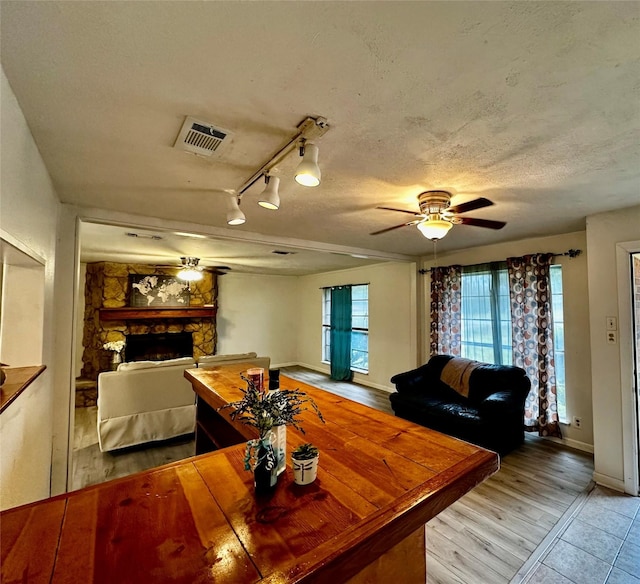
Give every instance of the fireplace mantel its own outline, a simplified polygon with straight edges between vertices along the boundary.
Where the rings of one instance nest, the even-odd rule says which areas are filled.
[[[106,321],[121,320],[171,319],[213,318],[216,314],[215,307],[194,306],[196,307],[168,307],[164,308],[154,307],[132,307],[110,308],[99,308],[100,320]]]

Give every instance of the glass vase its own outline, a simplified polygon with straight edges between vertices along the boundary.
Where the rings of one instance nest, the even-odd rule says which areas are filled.
[[[115,371],[116,369],[117,371],[118,366],[122,361],[122,357],[121,353],[117,351],[113,351],[112,354],[111,365],[111,369]]]

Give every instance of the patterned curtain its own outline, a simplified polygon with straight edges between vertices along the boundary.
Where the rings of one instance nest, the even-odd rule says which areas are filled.
[[[430,351],[431,355],[444,354],[460,356],[461,344],[461,266],[456,265],[447,267],[437,267],[431,269],[431,302]]]
[[[525,404],[525,429],[529,431],[538,431],[541,436],[561,437],[558,414],[553,353],[553,339],[551,315],[551,299],[549,281],[549,268],[552,254],[535,254],[517,258],[507,258],[511,306],[512,326],[513,364],[524,369],[531,381],[531,390]]]

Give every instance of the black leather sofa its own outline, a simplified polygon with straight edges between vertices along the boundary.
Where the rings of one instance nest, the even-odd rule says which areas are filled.
[[[518,367],[483,364],[474,364],[468,380],[468,397],[464,397],[441,380],[442,370],[453,357],[448,355],[436,355],[431,358],[428,363],[414,370],[398,374],[391,378],[397,391],[390,395],[391,406],[397,416],[497,452],[502,456],[524,442],[524,402],[530,390],[530,382],[524,370]]]

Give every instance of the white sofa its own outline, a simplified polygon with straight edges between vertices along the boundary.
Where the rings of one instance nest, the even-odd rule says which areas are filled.
[[[100,450],[104,452],[154,441],[163,440],[195,432],[195,395],[190,384],[184,377],[185,369],[197,367],[196,362],[192,357],[163,361],[142,361],[119,364],[117,371],[101,373],[98,377],[98,406],[97,427]],[[207,356],[200,359],[200,367],[214,366],[242,362],[247,362],[268,369],[270,361],[269,357],[259,357],[254,353]]]

